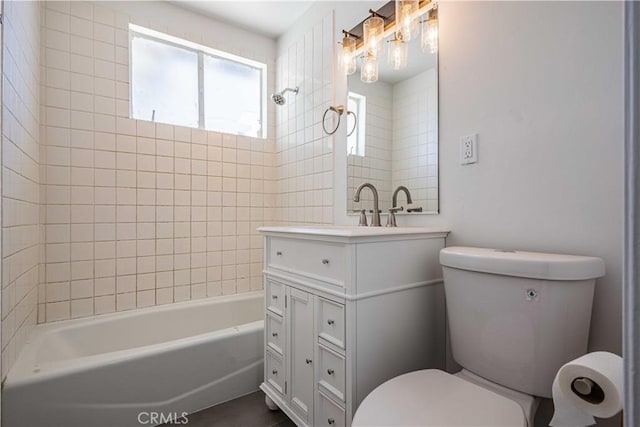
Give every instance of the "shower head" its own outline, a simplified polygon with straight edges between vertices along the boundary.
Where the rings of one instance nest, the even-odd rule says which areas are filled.
[[[279,93],[276,93],[272,94],[271,98],[276,105],[284,105],[286,102],[285,98]]]
[[[272,94],[271,98],[273,102],[277,105],[281,106],[285,104],[286,100],[283,95],[288,91],[294,92],[294,94],[298,94],[299,89],[300,88],[297,87],[293,88],[286,88],[280,92],[279,92]]]

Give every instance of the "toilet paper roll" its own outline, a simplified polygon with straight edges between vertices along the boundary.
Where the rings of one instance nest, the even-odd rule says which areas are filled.
[[[606,418],[614,416],[622,409],[623,399],[623,362],[620,356],[606,352],[596,352],[587,354],[564,365],[560,368],[553,382],[552,391],[555,410],[550,426],[559,427],[582,427],[596,424],[593,417]]]

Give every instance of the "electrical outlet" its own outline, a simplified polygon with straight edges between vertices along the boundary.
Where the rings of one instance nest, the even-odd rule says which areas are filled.
[[[460,138],[460,161],[462,165],[465,165],[475,163],[478,161],[478,157],[477,136],[475,133],[470,135],[465,135]]]

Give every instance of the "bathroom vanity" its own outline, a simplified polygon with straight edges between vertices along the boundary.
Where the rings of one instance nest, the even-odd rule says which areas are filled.
[[[261,388],[267,396],[267,404],[279,406],[298,426],[349,426],[356,409],[367,394],[383,382],[402,373],[424,368],[444,368],[445,352],[445,308],[439,252],[444,246],[448,230],[442,228],[328,227],[260,227],[259,231],[265,236],[264,256],[265,320],[265,374]]]

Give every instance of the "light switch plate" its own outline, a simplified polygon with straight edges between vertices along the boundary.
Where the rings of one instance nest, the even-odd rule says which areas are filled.
[[[477,134],[471,134],[460,137],[460,164],[465,165],[475,163],[478,161],[478,153],[477,138]]]

